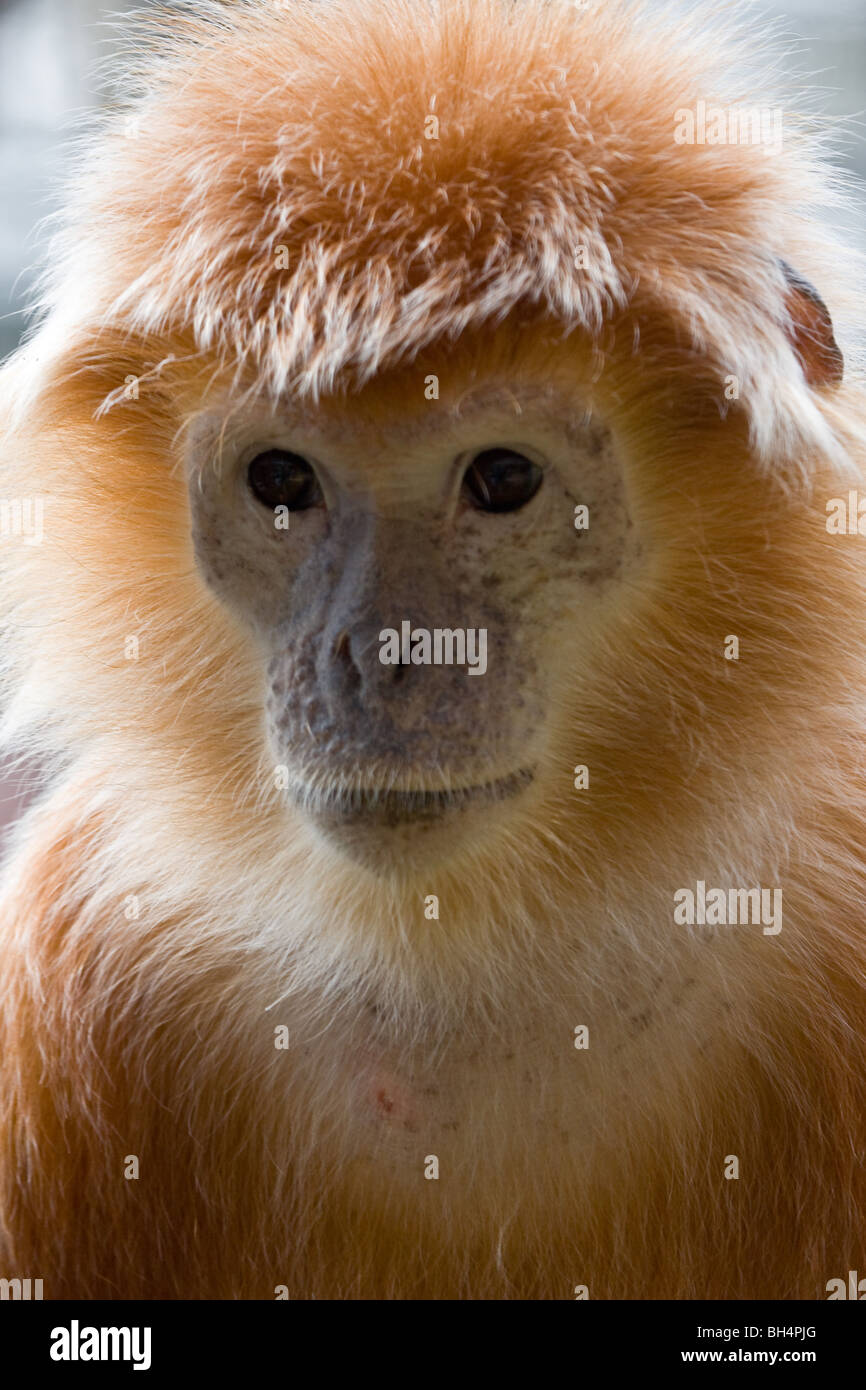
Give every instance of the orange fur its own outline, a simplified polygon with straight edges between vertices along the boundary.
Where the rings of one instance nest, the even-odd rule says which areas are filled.
[[[162,56],[144,63],[137,132],[119,118],[88,154],[45,280],[42,325],[2,375],[4,492],[47,497],[45,543],[7,547],[2,573],[8,745],[49,758],[49,786],[18,828],[0,905],[5,977],[0,1018],[0,1273],[44,1278],[47,1297],[270,1297],[281,1284],[295,1297],[567,1297],[582,1283],[593,1297],[823,1297],[827,1280],[864,1264],[864,857],[861,609],[866,595],[859,539],[828,536],[823,503],[862,480],[864,407],[856,371],[857,281],[813,213],[833,192],[807,131],[794,128],[776,159],[755,148],[676,146],[672,112],[697,100],[756,100],[747,44],[707,14],[678,25],[643,5],[342,0],[320,5],[262,3],[174,14]],[[180,462],[186,431],[206,402],[223,396],[312,399],[326,417],[350,405],[375,423],[422,408],[428,371],[455,397],[486,378],[562,385],[613,425],[654,563],[592,650],[562,653],[556,728],[532,816],[428,874],[375,878],[325,852],[268,792],[259,661],[251,636],[209,595],[195,569]],[[778,938],[740,927],[703,940],[672,924],[673,891],[697,880],[784,886],[785,926]],[[792,346],[780,257],[813,280],[831,308],[854,382],[828,392],[809,389]],[[449,908],[433,932],[418,905],[433,891]],[[569,768],[592,767],[592,795],[576,800]],[[740,403],[722,411],[725,374],[740,378]],[[720,658],[726,633],[740,634],[742,661]],[[571,1047],[577,1023],[592,1029],[588,1054]],[[431,109],[443,123],[439,143],[422,139]],[[125,1155],[140,1156],[140,1180],[123,1180]],[[440,1181],[424,1181],[425,1155],[440,1157]],[[272,1045],[278,1023],[292,1028],[288,1053]],[[740,1180],[722,1177],[730,1153],[740,1156]],[[139,399],[122,398],[127,374],[140,378]],[[140,660],[124,659],[128,635],[140,636]]]

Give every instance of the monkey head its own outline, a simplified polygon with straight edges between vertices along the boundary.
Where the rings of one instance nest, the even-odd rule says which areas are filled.
[[[539,766],[548,760],[559,711],[572,699],[625,584],[633,581],[639,550],[629,510],[624,470],[609,432],[582,410],[572,383],[533,371],[527,354],[492,374],[477,361],[456,401],[427,399],[417,385],[436,381],[438,355],[355,395],[304,406],[285,404],[202,414],[189,446],[190,505],[197,563],[208,586],[256,632],[266,673],[267,730],[276,765],[284,767],[290,801],[339,848],[372,864],[397,869],[416,859],[428,863],[478,836],[531,797]]]

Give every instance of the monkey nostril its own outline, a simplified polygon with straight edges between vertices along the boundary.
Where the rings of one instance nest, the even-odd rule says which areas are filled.
[[[333,654],[336,664],[342,669],[343,675],[347,687],[353,694],[359,690],[362,682],[362,675],[353,654],[351,640],[347,630],[343,629],[336,638],[333,649]]]
[[[393,683],[396,684],[402,682],[409,670],[409,666],[401,663],[394,666],[393,671]]]

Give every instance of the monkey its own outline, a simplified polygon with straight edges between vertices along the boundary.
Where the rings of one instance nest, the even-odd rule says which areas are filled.
[[[3,495],[42,507],[42,534],[4,534],[0,594],[6,756],[39,758],[40,792],[15,828],[1,879],[0,1255],[3,1275],[40,1278],[55,1299],[817,1299],[864,1261],[866,796],[862,710],[864,569],[859,524],[864,455],[860,267],[820,214],[846,197],[809,119],[777,105],[769,50],[737,16],[618,0],[575,6],[560,0],[254,0],[228,7],[197,0],[133,19],[113,102],[80,153],[37,292],[32,333],[0,372]]]

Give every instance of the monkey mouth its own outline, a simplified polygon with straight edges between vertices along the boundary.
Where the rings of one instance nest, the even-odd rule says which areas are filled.
[[[315,819],[333,827],[359,825],[386,827],[434,821],[466,809],[505,800],[518,794],[532,782],[535,773],[531,768],[522,770],[483,784],[437,790],[402,790],[352,787],[314,791],[306,787],[297,789],[294,794],[295,803]]]

